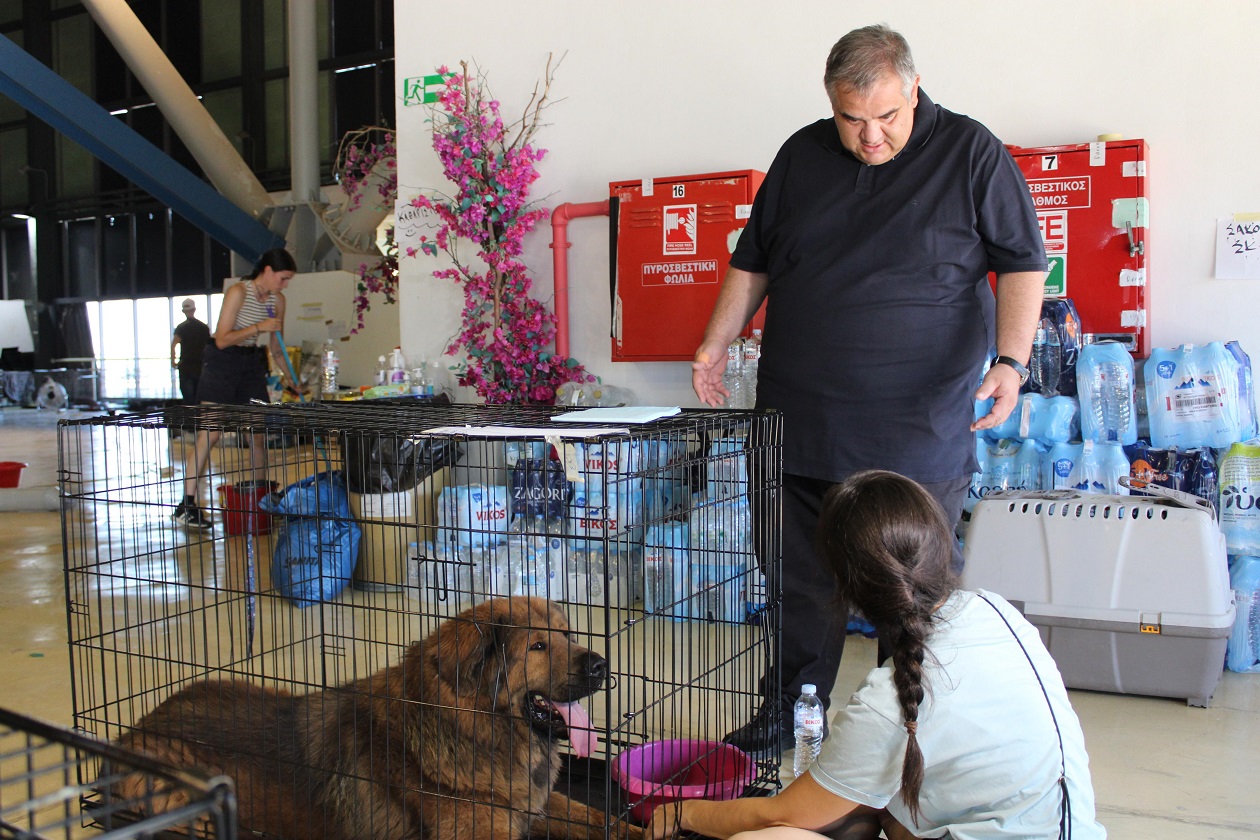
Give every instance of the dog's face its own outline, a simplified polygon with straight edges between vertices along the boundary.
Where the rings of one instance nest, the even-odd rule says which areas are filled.
[[[441,624],[430,639],[439,675],[465,707],[525,717],[535,729],[554,736],[570,738],[576,749],[580,744],[571,729],[590,730],[589,718],[576,702],[602,687],[608,675],[606,659],[576,642],[561,609],[548,600],[532,598],[503,598],[489,600]]]

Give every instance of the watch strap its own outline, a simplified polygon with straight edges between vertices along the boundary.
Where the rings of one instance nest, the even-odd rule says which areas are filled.
[[[1014,369],[1019,376],[1021,385],[1025,384],[1029,379],[1030,373],[1027,367],[1012,357],[1002,355],[998,355],[994,360],[993,364],[1004,364]]]

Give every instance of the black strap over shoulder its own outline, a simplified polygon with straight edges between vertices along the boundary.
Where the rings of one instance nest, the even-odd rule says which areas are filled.
[[[1060,827],[1059,837],[1063,840],[1069,840],[1071,833],[1070,802],[1066,776],[1066,761],[1062,735],[1053,706],[1044,683],[1027,649],[1005,616],[994,603],[982,594],[975,594],[992,608],[1009,630],[1024,654],[1037,680],[1047,704],[1057,736],[1061,760],[1061,770],[1058,782],[1062,792]]]

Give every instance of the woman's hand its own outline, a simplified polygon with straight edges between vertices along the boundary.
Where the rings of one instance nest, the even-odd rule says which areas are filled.
[[[280,331],[283,325],[281,319],[274,317],[261,320],[255,324],[258,332],[275,332]]]
[[[651,820],[644,831],[644,837],[648,840],[662,840],[677,837],[681,829],[681,803],[670,803],[657,807],[653,812]]]

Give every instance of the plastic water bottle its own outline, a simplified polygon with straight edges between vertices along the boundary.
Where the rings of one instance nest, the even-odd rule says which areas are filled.
[[[1036,385],[1043,396],[1048,397],[1057,395],[1062,366],[1062,351],[1057,327],[1049,317],[1043,317],[1038,324],[1035,333],[1031,357],[1029,364],[1032,382]]]
[[[1077,373],[1080,392],[1082,417],[1082,439],[1105,443],[1133,444],[1136,440],[1136,426],[1133,402],[1133,367],[1132,358],[1120,343],[1103,342],[1088,345],[1082,349]]]
[[[377,363],[373,385],[379,386],[388,384],[389,376],[388,364],[385,355],[379,355]]]
[[[1132,403],[1130,378],[1126,370],[1117,362],[1104,362],[1094,369],[1097,399],[1092,408],[1095,413],[1096,426],[1105,442],[1120,442],[1131,421]]]
[[[1234,559],[1230,574],[1230,584],[1233,591],[1237,609],[1235,623],[1227,643],[1226,665],[1231,671],[1247,673],[1260,672],[1260,557],[1243,555]]]
[[[818,756],[823,738],[825,714],[822,703],[816,693],[816,685],[806,683],[802,688],[802,693],[794,706],[794,722],[795,744],[793,767],[794,777],[801,777]]]
[[[723,373],[723,384],[730,394],[725,404],[731,408],[741,408],[743,400],[743,388],[742,367],[743,363],[742,340],[738,339],[728,346],[726,367]]]
[[[339,360],[332,339],[327,339],[322,359],[322,385],[321,389],[323,393],[332,393],[338,391],[338,382]]]
[[[743,347],[743,361],[740,375],[741,381],[741,404],[737,407],[750,410],[755,406],[759,360],[761,351],[760,330],[754,330],[753,338],[745,340]]]

